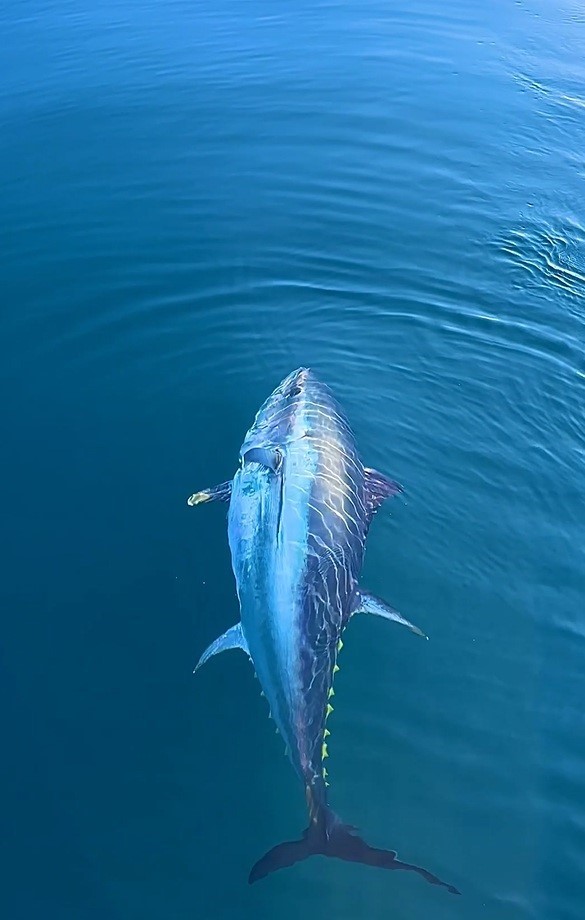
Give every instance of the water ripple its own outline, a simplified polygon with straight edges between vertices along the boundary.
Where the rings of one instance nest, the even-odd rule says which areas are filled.
[[[45,17],[33,17],[35,2],[3,4],[10,67],[0,95],[3,120],[1,241],[6,266],[0,371],[11,385],[4,440],[13,459],[5,499],[13,508],[10,530],[28,546],[17,589],[34,592],[25,614],[6,618],[9,631],[26,624],[18,643],[38,663],[26,673],[37,706],[50,688],[37,679],[48,656],[34,635],[49,635],[64,677],[61,697],[77,699],[68,666],[92,659],[46,611],[72,590],[97,600],[105,666],[96,656],[95,687],[107,687],[119,652],[118,701],[141,684],[146,656],[130,652],[143,632],[154,650],[174,628],[178,651],[164,648],[154,667],[169,670],[169,690],[156,713],[189,754],[172,765],[204,826],[230,845],[204,847],[185,820],[191,862],[184,873],[185,899],[167,903],[186,853],[183,839],[160,877],[160,833],[144,833],[144,800],[158,801],[168,779],[151,771],[152,793],[136,802],[137,834],[116,850],[116,829],[128,803],[114,795],[102,829],[104,864],[96,863],[96,890],[109,890],[114,914],[187,916],[196,901],[203,916],[367,915],[452,920],[453,906],[410,882],[312,861],[279,876],[242,908],[241,883],[249,856],[300,823],[286,766],[250,712],[240,735],[242,763],[255,731],[264,752],[249,750],[246,802],[275,827],[260,841],[230,764],[217,755],[225,714],[213,696],[174,685],[184,635],[198,632],[192,646],[209,641],[211,598],[236,616],[222,508],[187,519],[182,494],[231,474],[244,431],[267,393],[293,367],[308,363],[332,386],[349,416],[364,460],[404,482],[405,496],[380,510],[368,541],[364,582],[430,633],[428,644],[366,618],[351,625],[341,663],[331,746],[334,806],[378,840],[460,876],[465,918],[581,918],[583,831],[583,534],[585,515],[585,227],[583,209],[583,36],[577,4],[526,0],[513,4],[342,4],[329,0],[276,6],[236,2],[141,4],[139,17],[124,0],[98,5],[40,2]],[[179,545],[193,579],[185,621],[165,613]],[[120,719],[120,737],[151,763],[153,720]],[[234,700],[240,691],[227,660],[206,677]],[[184,707],[209,743],[159,715]],[[64,808],[64,831],[92,855],[95,827],[71,834]],[[234,802],[221,816],[201,798],[201,789]],[[71,564],[81,551],[92,578],[78,587]],[[133,751],[105,751],[119,775]],[[79,752],[54,771],[69,780],[71,764],[88,769]],[[23,822],[17,809],[14,828],[38,826],[36,809]],[[112,790],[82,780],[102,804]],[[85,737],[90,719],[71,724],[71,737]],[[80,808],[99,810],[79,787]],[[120,713],[102,710],[104,725]]]
[[[585,231],[579,226],[567,226],[565,230],[551,230],[544,226],[527,225],[521,229],[514,230],[500,243],[501,251],[513,260],[514,265],[526,273],[531,284],[545,288],[552,286],[568,297],[575,316],[585,322],[585,310],[582,302],[585,297]]]

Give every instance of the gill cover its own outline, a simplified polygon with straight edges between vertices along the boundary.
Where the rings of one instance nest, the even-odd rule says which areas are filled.
[[[282,464],[282,453],[277,447],[252,447],[245,452],[242,457],[242,464],[252,463],[256,463],[274,472],[278,472]]]

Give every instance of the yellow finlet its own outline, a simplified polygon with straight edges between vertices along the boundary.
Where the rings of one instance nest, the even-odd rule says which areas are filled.
[[[326,717],[328,717],[334,710],[333,711],[333,706],[330,704],[327,705],[326,713]]]
[[[340,638],[338,644],[337,648],[338,652],[342,650],[343,646],[343,642]]]
[[[329,736],[330,736],[331,732],[326,728],[324,731],[324,736],[325,738]]]
[[[327,744],[323,741],[322,748],[322,759],[324,759],[328,757],[328,753]]]
[[[335,694],[333,687],[330,687],[328,694],[328,698],[330,698],[334,696]]]
[[[336,664],[335,663],[333,670],[333,674],[336,674],[340,669],[340,667]]]

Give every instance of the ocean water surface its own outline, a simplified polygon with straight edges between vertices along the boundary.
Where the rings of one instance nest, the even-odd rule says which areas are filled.
[[[8,920],[293,920],[311,917],[375,920],[581,920],[585,914],[585,62],[585,13],[577,0],[295,2],[148,0],[4,0],[1,8],[0,189],[3,544],[0,661],[3,720],[2,917]],[[352,422],[364,461],[403,482],[406,494],[380,510],[368,539],[364,583],[429,633],[429,643],[385,622],[359,617],[347,630],[329,739],[332,805],[370,841],[427,867],[462,890],[459,900],[408,873],[389,873],[316,857],[248,888],[249,867],[272,845],[298,835],[306,823],[304,800],[245,656],[227,655],[190,674],[202,649],[239,617],[227,545],[225,505],[188,509],[187,495],[231,477],[243,435],[260,404],[286,372],[308,364],[333,388]]]

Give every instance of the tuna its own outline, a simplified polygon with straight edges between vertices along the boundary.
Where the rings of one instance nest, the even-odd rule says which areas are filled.
[[[402,624],[421,636],[425,634],[383,601],[364,591],[359,583],[368,531],[374,514],[385,499],[402,491],[401,486],[381,473],[363,466],[348,422],[328,388],[309,369],[301,368],[287,376],[260,408],[240,450],[239,467],[232,480],[190,496],[187,503],[192,506],[211,501],[229,502],[228,537],[242,619],[207,648],[194,671],[219,652],[238,647],[250,657],[293,767],[304,787],[310,823],[299,840],[281,843],[264,855],[253,867],[248,880],[252,883],[272,872],[317,854],[392,870],[409,870],[457,895],[459,891],[422,867],[399,860],[395,851],[375,848],[366,843],[352,826],[344,824],[329,807],[326,769],[328,722],[343,633],[351,617],[358,613],[374,614]]]

